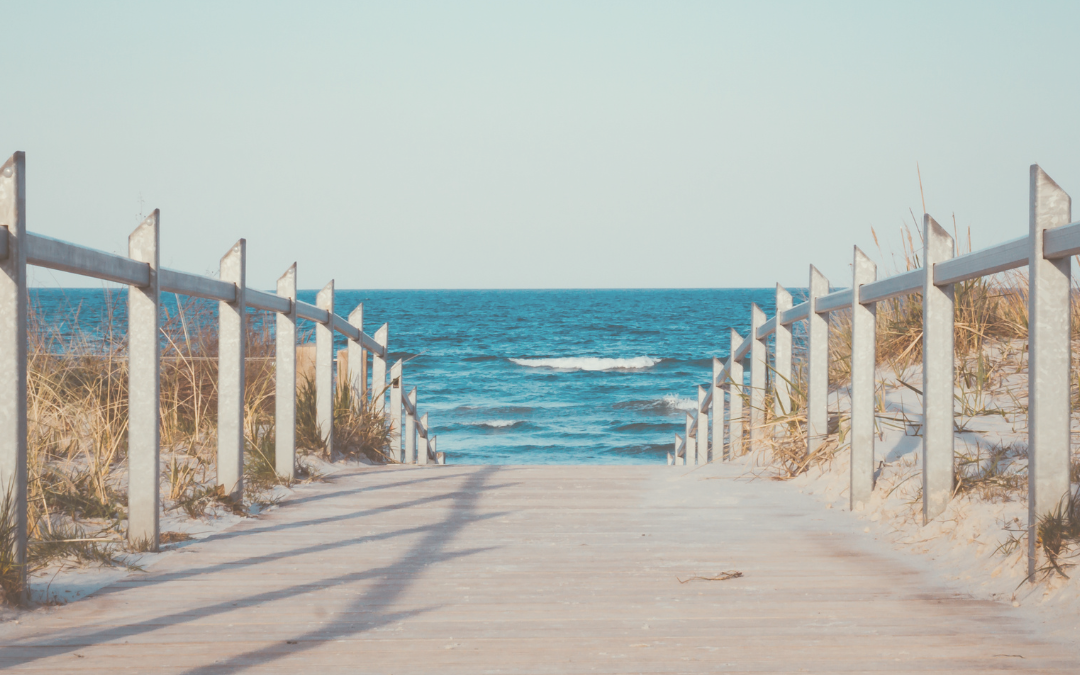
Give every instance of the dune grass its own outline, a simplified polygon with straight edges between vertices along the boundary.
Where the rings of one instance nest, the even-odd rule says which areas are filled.
[[[47,317],[32,303],[29,319],[28,372],[28,523],[30,543],[27,565],[30,573],[60,558],[77,563],[121,564],[128,549],[126,542],[127,363],[125,335],[113,332],[112,297],[107,297],[107,311],[100,326],[81,328],[77,307],[63,331],[53,317]],[[268,489],[281,482],[274,469],[274,340],[266,317],[252,312],[248,321],[245,400],[245,503],[232,503],[216,485],[217,322],[212,303],[190,299],[163,317],[160,385],[163,508],[195,518],[203,517],[212,506],[246,515],[251,504],[269,504]],[[384,461],[389,439],[386,415],[352,398],[347,390],[339,392],[335,415],[341,457],[367,456],[371,461]],[[10,499],[0,502],[0,589],[8,598],[17,597],[17,570],[9,554],[14,543]],[[301,425],[314,420],[314,387],[302,380],[298,388],[298,455],[320,452],[319,436]],[[303,478],[315,475],[299,460],[299,475]]]
[[[957,412],[955,423],[958,432],[971,431],[972,420],[998,416],[1026,427],[1027,403],[1027,273],[1021,269],[955,284],[954,340],[956,360]],[[790,479],[817,467],[826,470],[838,452],[848,448],[848,414],[839,401],[850,381],[851,310],[830,314],[829,379],[830,434],[813,454],[807,455],[805,429],[805,360],[798,344],[790,389],[792,399],[785,404],[786,414],[774,413],[771,392],[765,397],[764,431],[759,455],[775,479]],[[877,303],[877,363],[891,374],[892,385],[905,387],[921,397],[922,296],[918,293]],[[970,451],[957,450],[956,467],[956,493],[988,502],[1025,500],[1027,491],[1027,448],[1023,445],[986,443]],[[1046,562],[1043,572],[1063,574],[1080,552],[1080,498],[1075,492],[1056,513],[1040,516],[1037,546]],[[894,270],[879,269],[879,278],[921,267],[921,235],[917,224],[900,229],[900,253],[892,256]],[[885,383],[879,381],[877,399],[879,428],[907,428],[919,436],[920,426],[901,411],[885,409]],[[1073,377],[1078,373],[1076,361],[1080,351],[1080,292],[1072,293]],[[970,229],[964,238],[956,236],[958,254],[971,250]],[[1080,456],[1074,453],[1071,475],[1073,484],[1080,483]],[[1080,405],[1080,387],[1073,385],[1073,407]],[[886,257],[879,243],[879,257]]]

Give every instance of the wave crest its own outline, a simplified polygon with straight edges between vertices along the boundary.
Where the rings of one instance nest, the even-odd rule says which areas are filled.
[[[651,368],[663,360],[644,356],[632,358],[574,357],[529,359],[519,358],[511,358],[510,362],[527,367],[546,368],[561,370],[603,371],[610,370],[635,370]]]

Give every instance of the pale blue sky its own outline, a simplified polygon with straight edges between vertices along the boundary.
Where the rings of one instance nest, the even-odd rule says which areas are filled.
[[[1080,198],[1080,3],[634,3],[628,2],[512,3],[64,3],[5,1],[0,152],[27,151],[30,230],[121,253],[140,213],[162,208],[162,264],[197,272],[215,271],[218,259],[239,236],[248,238],[250,284],[266,288],[296,259],[302,288],[320,287],[332,276],[345,288],[698,287],[805,285],[808,263],[815,262],[838,287],[848,285],[852,243],[873,249],[870,227],[895,244],[897,227],[921,210],[916,171],[919,162],[930,214],[972,229],[976,248],[1026,234],[1028,165],[1037,161],[1067,190]],[[38,270],[36,284],[67,283],[67,278]]]

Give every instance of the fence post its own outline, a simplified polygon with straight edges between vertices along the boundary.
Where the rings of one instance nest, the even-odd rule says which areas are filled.
[[[829,320],[828,315],[819,315],[816,310],[816,299],[829,293],[829,281],[811,264],[810,271],[807,326],[807,454],[812,454],[826,437],[828,432],[828,356]]]
[[[712,461],[724,461],[724,446],[725,442],[724,431],[725,422],[724,417],[725,411],[723,382],[719,379],[724,369],[721,361],[714,357],[712,361],[712,449]]]
[[[852,296],[851,378],[850,395],[851,407],[850,494],[849,507],[853,511],[869,502],[874,486],[875,437],[874,431],[876,352],[876,302],[864,306],[860,301],[860,287],[876,280],[876,265],[856,246],[854,250]]]
[[[776,327],[774,341],[774,355],[773,364],[772,387],[774,399],[773,404],[774,414],[779,417],[785,416],[792,412],[790,385],[792,374],[792,331],[790,323],[786,325],[781,323],[781,314],[792,307],[792,295],[778,283],[776,289]],[[784,426],[778,425],[774,431],[774,435],[782,435]]]
[[[954,285],[936,286],[933,277],[935,264],[953,258],[953,238],[928,215],[924,215],[924,229],[923,354],[923,504],[924,524],[943,512],[948,505],[954,484]]]
[[[0,500],[10,499],[12,524],[14,531],[13,556],[19,578],[19,597],[12,600],[26,602],[28,594],[26,579],[27,523],[27,292],[25,237],[25,154],[17,151],[0,169],[0,235],[7,238],[7,258],[0,260]]]
[[[365,397],[366,391],[366,351],[363,347],[361,342],[349,340],[348,345],[348,383],[353,400],[357,401],[362,408],[366,401]],[[350,314],[348,318],[349,323],[363,333],[363,303],[360,303]],[[343,373],[339,372],[338,377],[342,377]]]
[[[429,453],[431,449],[430,442],[428,435],[428,415],[426,412],[422,417],[420,422],[421,426],[424,429],[423,444],[418,441],[417,446],[418,450],[417,455],[417,463],[424,465],[429,464]],[[415,407],[415,390],[414,388],[413,401]]]
[[[415,412],[410,411],[409,407],[405,407],[404,436],[404,463],[411,464],[416,464],[418,461],[418,453],[416,427],[416,419]],[[417,399],[417,390],[415,385],[412,390],[407,394],[408,400],[412,407],[412,411],[415,411],[415,407]]]
[[[316,422],[320,433],[324,440],[328,460],[333,458],[333,418],[334,396],[333,370],[335,357],[333,345],[334,330],[333,325],[334,303],[334,282],[332,279],[316,296],[316,306],[329,312],[327,324],[316,324],[316,375],[315,379],[316,391]]]
[[[374,410],[378,413],[385,411],[386,383],[386,357],[373,352],[372,357],[372,376],[371,393]],[[388,343],[388,324],[384,324],[373,334],[373,340],[382,347],[385,353]]]
[[[735,354],[742,342],[742,337],[732,328],[730,334],[730,352],[728,364],[729,381],[728,385],[729,395],[728,407],[729,413],[728,427],[729,431],[728,449],[728,458],[732,459],[742,454],[743,427],[742,408],[742,391],[744,387],[743,362],[735,360]]]
[[[685,424],[686,444],[684,452],[687,465],[697,465],[697,447],[696,440],[691,436],[695,427],[695,417],[687,412],[686,414]]]
[[[149,284],[145,287],[128,286],[128,357],[129,361],[128,408],[128,543],[137,550],[157,551],[159,540],[160,439],[160,352],[159,329],[160,297],[158,280],[159,258],[159,211],[155,209],[129,236],[129,258],[149,264]]]
[[[390,420],[391,424],[390,445],[392,454],[397,461],[404,462],[402,450],[403,429],[402,402],[402,377],[403,363],[400,359],[391,366],[390,377]]]
[[[245,294],[246,284],[246,240],[240,239],[221,260],[219,276],[222,281],[232,282],[236,289],[235,302],[219,302],[218,445],[218,484],[223,487],[225,495],[239,502],[243,495],[244,443],[244,412],[246,325]]]
[[[439,452],[437,450],[437,436],[430,436],[430,449],[435,458],[436,463],[440,465],[445,465],[445,453]]]
[[[708,411],[703,405],[707,394],[705,388],[698,386],[697,391],[697,413],[696,417],[697,431],[697,441],[696,445],[697,451],[697,464],[701,465],[709,463],[708,430],[709,426]]]
[[[297,310],[296,296],[297,284],[296,277],[297,267],[295,263],[277,280],[277,295],[290,299],[289,313],[276,313],[275,358],[275,468],[278,475],[291,481],[295,478],[296,378],[296,332]]]
[[[751,366],[751,384],[749,405],[751,449],[757,449],[764,436],[765,414],[765,397],[767,382],[767,362],[768,358],[766,340],[757,338],[757,333],[766,320],[765,314],[756,303],[751,303],[751,331],[750,335],[752,339],[750,352]]]
[[[1037,164],[1030,167],[1030,200],[1029,227],[1031,246],[1029,257],[1029,408],[1028,431],[1029,463],[1029,533],[1028,537],[1029,577],[1035,574],[1036,556],[1035,543],[1038,518],[1054,512],[1068,498],[1070,490],[1070,386],[1071,340],[1070,257],[1049,261],[1044,254],[1043,236],[1046,230],[1068,224],[1071,219],[1071,199]]]

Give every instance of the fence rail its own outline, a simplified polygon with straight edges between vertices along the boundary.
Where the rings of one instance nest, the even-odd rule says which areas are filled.
[[[27,231],[25,215],[25,155],[19,151],[0,168],[0,496],[11,493],[16,532],[14,558],[22,570],[24,595],[27,539],[27,265],[38,266],[128,285],[129,418],[128,423],[128,540],[154,551],[159,545],[160,431],[160,292],[170,292],[219,302],[218,434],[217,481],[232,498],[242,496],[244,453],[244,381],[246,308],[276,313],[275,375],[276,471],[287,479],[295,478],[296,368],[296,319],[301,318],[316,322],[316,414],[329,451],[333,451],[333,403],[336,386],[349,386],[360,401],[371,400],[377,410],[385,410],[385,396],[390,395],[391,455],[405,463],[445,463],[445,455],[438,452],[425,415],[419,417],[415,386],[406,399],[401,399],[403,361],[391,367],[391,382],[385,380],[389,325],[383,324],[372,337],[363,331],[362,304],[346,318],[334,313],[332,280],[320,293],[316,306],[296,299],[296,264],[279,279],[276,295],[246,286],[246,242],[242,239],[223,256],[218,279],[159,267],[159,213],[157,209],[130,234],[128,257],[92,249]],[[350,369],[339,368],[334,382],[333,333],[347,337]],[[368,353],[372,361],[372,385],[367,387]]]
[[[777,284],[777,315],[767,320],[756,305],[751,305],[752,331],[745,339],[732,330],[728,363],[715,360],[712,378],[693,415],[688,415],[685,440],[677,435],[668,464],[701,464],[709,461],[708,418],[712,419],[712,460],[741,455],[744,400],[748,403],[751,449],[759,439],[765,392],[772,389],[778,406],[792,409],[788,389],[791,370],[790,327],[795,322],[808,320],[806,358],[808,377],[806,405],[807,451],[811,453],[827,432],[828,313],[852,309],[850,506],[868,503],[874,486],[874,404],[876,361],[876,306],[878,302],[918,292],[923,293],[923,442],[922,463],[924,523],[945,510],[954,489],[954,284],[1016,268],[1028,266],[1029,373],[1028,416],[1028,548],[1029,574],[1035,574],[1035,528],[1039,517],[1055,511],[1070,495],[1071,256],[1080,254],[1080,222],[1071,222],[1071,198],[1037,164],[1030,167],[1028,236],[955,257],[953,238],[928,214],[924,215],[923,267],[878,280],[875,264],[855,246],[852,287],[828,293],[828,281],[811,265],[809,299],[790,307],[790,294]],[[774,376],[767,377],[767,337],[776,334],[778,346],[774,350]],[[750,361],[750,384],[745,386],[742,362]],[[787,351],[782,353],[781,328],[786,333]]]

